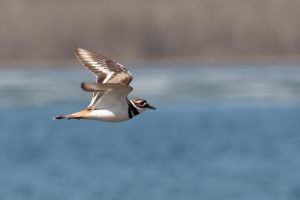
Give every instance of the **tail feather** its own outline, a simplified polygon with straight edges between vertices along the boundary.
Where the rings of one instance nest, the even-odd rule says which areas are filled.
[[[65,115],[65,116],[60,115],[62,116],[57,116],[53,117],[53,120],[68,119],[70,119],[70,116]]]
[[[90,109],[88,109],[75,113],[66,115],[62,115],[53,117],[53,120],[68,119],[66,120],[73,119],[82,119],[86,117],[91,111]]]

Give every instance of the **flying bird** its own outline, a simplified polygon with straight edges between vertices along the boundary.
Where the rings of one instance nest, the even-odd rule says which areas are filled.
[[[83,82],[80,87],[85,91],[92,92],[92,99],[89,105],[84,110],[70,114],[57,116],[52,119],[56,120],[63,119],[80,119],[97,120],[109,122],[119,122],[128,120],[149,109],[155,110],[156,108],[148,104],[146,100],[142,99],[133,99],[129,100],[127,96],[134,89],[129,85],[133,78],[130,72],[122,65],[100,54],[85,50],[81,48],[77,48],[75,51],[75,55],[82,65],[86,67],[96,78],[96,82],[92,83]]]

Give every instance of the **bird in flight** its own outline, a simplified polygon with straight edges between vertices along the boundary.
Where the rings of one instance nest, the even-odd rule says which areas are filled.
[[[75,49],[75,55],[82,65],[86,67],[92,74],[96,76],[96,83],[91,83],[83,82],[80,87],[85,91],[93,93],[91,102],[86,109],[75,113],[57,116],[52,119],[56,120],[63,119],[84,119],[97,120],[109,122],[119,122],[128,120],[149,109],[155,110],[156,108],[148,104],[146,100],[142,99],[133,99],[129,100],[127,96],[134,89],[129,85],[133,78],[130,72],[122,65],[107,58],[102,55],[79,48]]]

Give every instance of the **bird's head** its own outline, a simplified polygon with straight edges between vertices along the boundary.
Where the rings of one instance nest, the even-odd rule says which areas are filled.
[[[145,111],[148,109],[156,110],[156,108],[148,104],[146,100],[142,99],[133,99],[129,101],[131,101],[131,102],[138,111],[140,113],[144,112]]]

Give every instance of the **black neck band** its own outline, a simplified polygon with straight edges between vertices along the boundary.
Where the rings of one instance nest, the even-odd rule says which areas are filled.
[[[128,101],[128,114],[130,119],[139,114],[138,110],[136,109],[130,101]]]

